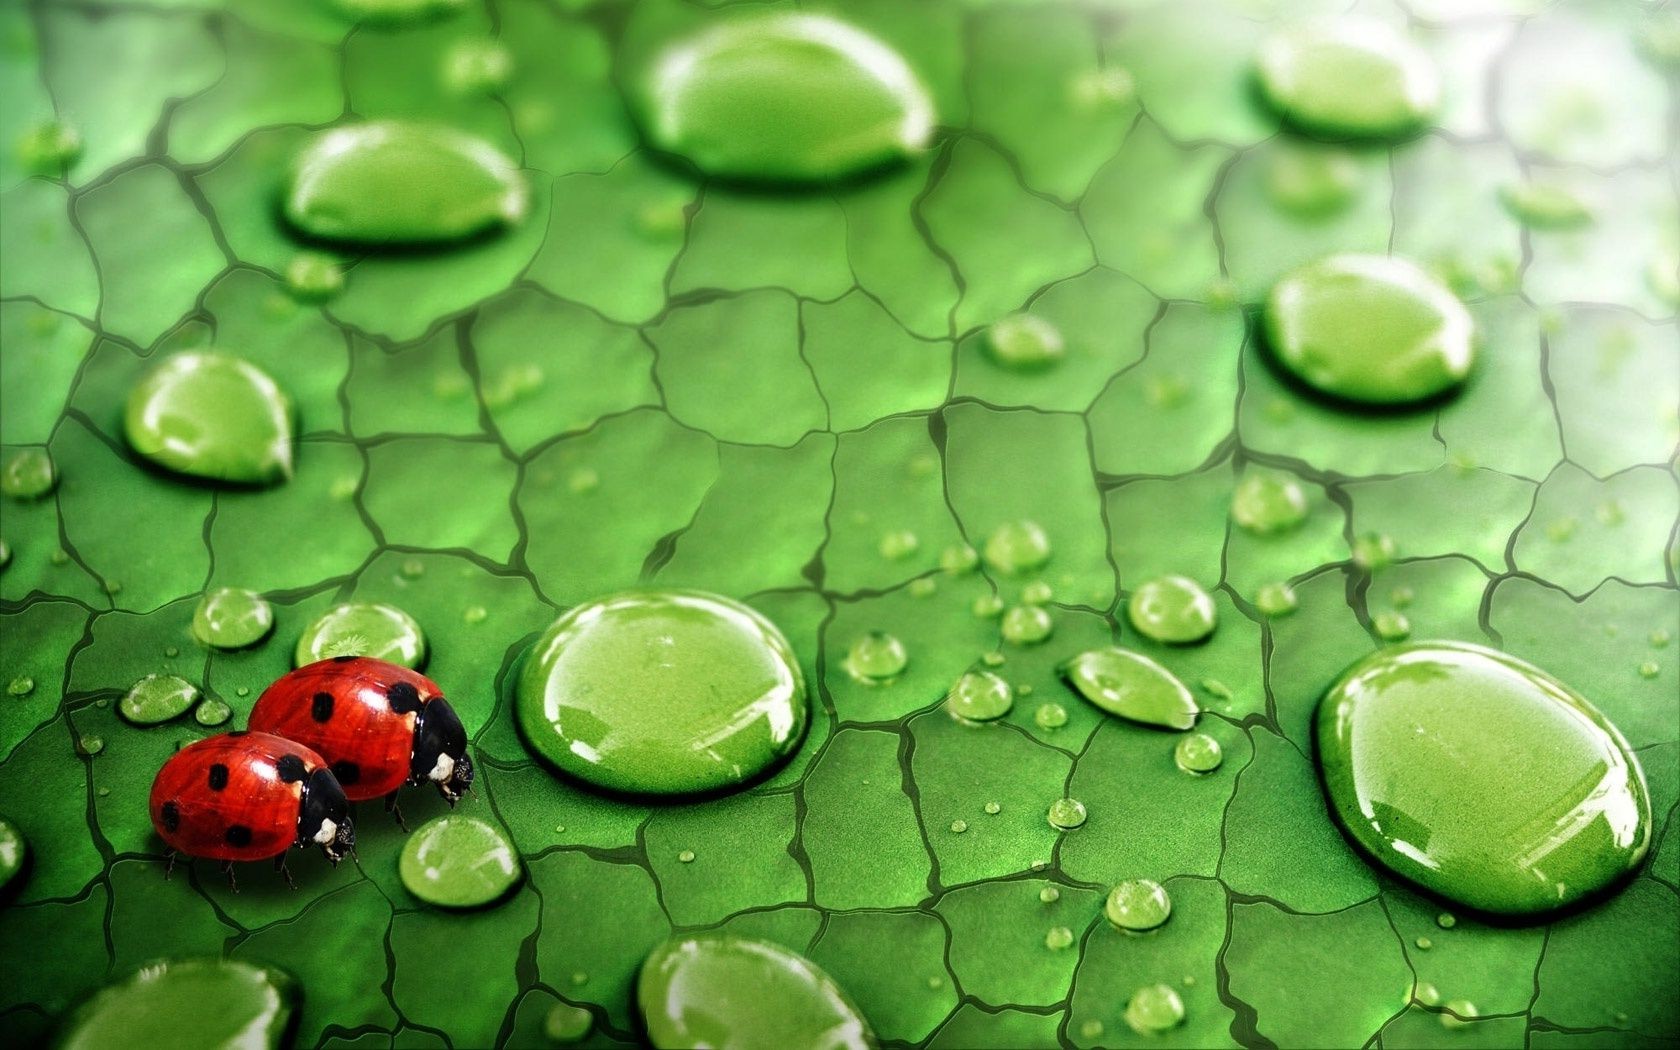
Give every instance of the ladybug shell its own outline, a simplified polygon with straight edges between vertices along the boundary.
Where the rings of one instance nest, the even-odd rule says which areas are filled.
[[[411,669],[369,657],[337,657],[306,665],[279,678],[264,691],[253,708],[249,721],[250,729],[282,736],[313,748],[325,758],[349,800],[360,801],[389,795],[409,781],[417,717],[421,707],[442,693],[435,683]]]
[[[236,732],[200,740],[176,752],[155,776],[150,797],[150,817],[159,835],[170,847],[191,856],[219,860],[254,861],[281,855],[297,841],[302,793],[308,774],[325,763],[318,753],[295,742],[268,734]]]

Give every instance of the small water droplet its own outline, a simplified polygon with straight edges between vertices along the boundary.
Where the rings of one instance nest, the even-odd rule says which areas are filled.
[[[1021,600],[1024,604],[1033,605],[1046,605],[1053,599],[1053,590],[1048,583],[1041,581],[1034,581],[1023,588],[1021,594]]]
[[[904,645],[896,636],[880,631],[870,631],[853,641],[844,660],[844,667],[854,679],[868,685],[886,684],[903,672],[908,663],[908,654]]]
[[[1144,636],[1159,642],[1174,644],[1191,644],[1204,640],[1213,633],[1217,623],[1217,611],[1212,597],[1193,580],[1183,576],[1169,575],[1144,582],[1131,594],[1127,606],[1128,621]]]
[[[1398,552],[1398,547],[1393,538],[1385,534],[1367,533],[1355,538],[1351,551],[1352,559],[1356,565],[1369,571],[1385,567],[1392,563]]]
[[[1386,641],[1399,642],[1410,636],[1412,628],[1410,621],[1404,614],[1397,611],[1382,611],[1373,618],[1373,626],[1379,637]]]
[[[919,539],[915,533],[907,530],[898,530],[884,534],[878,544],[878,551],[881,557],[890,561],[902,560],[914,554],[919,547]]]
[[[579,1042],[588,1036],[593,1026],[593,1015],[583,1007],[557,1001],[544,1016],[543,1034],[550,1042],[563,1045]]]
[[[236,650],[254,645],[267,636],[274,626],[273,608],[259,593],[239,588],[223,587],[206,592],[196,606],[192,623],[193,636],[203,645],[222,650]]]
[[[571,983],[575,986],[582,986],[588,983],[590,979],[588,973],[581,971],[577,971],[571,974],[570,979]]]
[[[695,859],[696,855],[693,850],[685,849],[676,854],[678,861],[685,864],[692,863]]]
[[[111,793],[110,788],[101,786],[97,790],[96,794],[101,798],[108,797]]]
[[[1655,679],[1661,674],[1661,666],[1655,661],[1645,661],[1639,665],[1638,672],[1641,677],[1645,679]]]
[[[961,675],[947,694],[946,705],[951,714],[961,719],[974,722],[993,721],[1008,713],[1013,705],[1014,693],[1007,682],[992,672],[971,670]]]
[[[1132,932],[1144,932],[1158,928],[1170,918],[1172,907],[1170,896],[1160,883],[1149,879],[1133,879],[1120,882],[1111,889],[1104,904],[1104,915],[1118,928]]]
[[[1043,903],[1048,904],[1054,903],[1060,899],[1060,893],[1059,888],[1053,885],[1046,885],[1040,889],[1038,896],[1039,900]]]
[[[18,141],[17,154],[22,167],[32,175],[50,178],[61,177],[81,157],[83,150],[82,138],[77,130],[59,121],[49,120],[35,125],[28,129]]]
[[[1272,470],[1256,469],[1245,474],[1233,493],[1229,511],[1232,520],[1245,530],[1260,535],[1282,533],[1298,528],[1307,519],[1309,507],[1305,489],[1293,475]]]
[[[1065,926],[1056,926],[1047,931],[1044,943],[1048,949],[1057,951],[1066,949],[1073,945],[1075,938],[1073,931]]]
[[[1612,527],[1624,524],[1626,517],[1626,513],[1623,507],[1618,501],[1610,500],[1598,505],[1595,509],[1595,516],[1601,524]]]
[[[235,691],[237,696],[244,697],[249,695],[250,689],[247,687],[242,685],[237,687]]]
[[[1004,604],[1002,598],[994,594],[988,594],[977,597],[972,604],[971,608],[974,615],[979,618],[986,619],[995,618],[1003,612]]]
[[[943,988],[945,984],[944,978],[938,975],[934,975],[927,978],[926,984],[929,989],[936,990]]]
[[[1076,829],[1086,822],[1088,814],[1085,805],[1078,800],[1070,797],[1065,797],[1056,800],[1049,805],[1046,818],[1052,827],[1064,831]]]
[[[1269,153],[1265,173],[1265,186],[1268,196],[1284,211],[1303,218],[1320,218],[1344,209],[1360,188],[1362,171],[1354,155],[1346,148],[1310,142],[1282,139]]]
[[[1006,664],[1006,658],[1003,653],[996,651],[990,651],[980,656],[980,661],[985,667],[995,668]]]
[[[581,467],[571,472],[567,482],[568,488],[573,494],[582,495],[592,492],[599,487],[600,480],[599,475],[593,468]]]
[[[513,56],[507,47],[498,41],[490,39],[463,39],[455,43],[444,56],[443,81],[449,90],[458,95],[485,95],[494,93],[504,87],[511,78],[514,67]]]
[[[49,556],[50,563],[56,566],[61,566],[67,564],[70,560],[69,554],[61,548],[55,548]]]
[[[214,698],[206,698],[194,709],[194,718],[198,724],[208,727],[218,726],[224,724],[232,718],[232,710],[228,705]]]
[[[1461,999],[1454,999],[1446,1002],[1440,1015],[1442,1025],[1450,1029],[1460,1029],[1468,1026],[1470,1022],[1479,1017],[1479,1009],[1469,1001]]]
[[[1087,1040],[1093,1040],[1101,1037],[1105,1029],[1103,1022],[1097,1019],[1083,1021],[1080,1027],[1080,1036]]]
[[[1425,951],[1429,950],[1433,947],[1433,943],[1428,937],[1420,936],[1415,939],[1414,943],[1417,949]]]
[[[924,576],[911,580],[906,590],[910,596],[917,598],[928,598],[937,592],[937,582],[932,576]]]
[[[986,343],[993,360],[1004,367],[1019,371],[1035,371],[1047,368],[1062,359],[1067,351],[1060,330],[1047,319],[1028,313],[1017,313],[1004,316],[991,324],[987,331]]]
[[[118,712],[126,720],[135,725],[150,726],[171,720],[185,713],[200,700],[200,690],[192,683],[175,675],[153,674],[144,677],[135,682],[118,704]]]
[[[1007,574],[1020,574],[1040,567],[1048,561],[1052,553],[1050,540],[1043,527],[1030,520],[1003,523],[993,530],[984,544],[983,557],[987,565],[996,571]]]
[[[1128,1025],[1141,1034],[1153,1034],[1167,1031],[1182,1023],[1185,1017],[1185,1009],[1181,998],[1175,989],[1165,984],[1153,984],[1137,990],[1128,1002],[1125,1012],[1125,1019]]]
[[[1507,184],[1499,188],[1498,195],[1507,212],[1524,225],[1534,229],[1549,230],[1573,229],[1588,225],[1593,221],[1592,211],[1582,199],[1564,185],[1551,182],[1532,181]]]
[[[1066,708],[1061,703],[1050,701],[1039,705],[1034,712],[1034,722],[1040,729],[1051,730],[1065,726],[1069,718]]]
[[[1262,585],[1255,597],[1255,606],[1264,615],[1271,618],[1279,618],[1288,615],[1298,609],[1298,598],[1293,588],[1287,583],[1275,582]]]
[[[1455,927],[1457,923],[1456,917],[1451,912],[1441,912],[1437,916],[1435,921],[1439,928],[1444,929],[1450,929]]]
[[[968,824],[965,820],[959,819],[951,821],[950,828],[950,832],[958,834],[965,833],[968,829]]]
[[[103,751],[105,744],[102,738],[96,735],[82,735],[77,738],[76,747],[77,753],[84,757],[92,757]]]
[[[1578,521],[1572,517],[1565,517],[1552,520],[1545,526],[1545,534],[1552,543],[1564,543],[1571,539],[1575,534],[1578,528]]]
[[[1431,1007],[1439,1005],[1441,1000],[1439,991],[1433,984],[1426,982],[1414,982],[1411,999],[1421,1005]]]
[[[1054,629],[1054,621],[1049,611],[1042,606],[1032,605],[1017,605],[1005,610],[1000,629],[1001,636],[1005,641],[1015,645],[1024,646],[1041,643],[1050,637]]]
[[[1651,648],[1656,649],[1663,649],[1671,642],[1671,634],[1667,629],[1661,628],[1657,628],[1652,631],[1648,638]]]
[[[955,544],[945,548],[940,554],[940,566],[942,570],[954,574],[966,573],[973,570],[979,563],[979,553],[972,547],[966,544]]]
[[[322,302],[333,298],[342,292],[346,284],[346,276],[343,264],[336,258],[317,251],[305,251],[297,254],[288,262],[284,275],[285,286],[295,299],[305,302]]]
[[[1135,95],[1135,82],[1130,72],[1123,67],[1116,66],[1095,70],[1089,70],[1071,79],[1070,89],[1073,100],[1082,107],[1088,109],[1117,109],[1130,103]]]
[[[1182,771],[1193,774],[1204,775],[1217,770],[1222,763],[1222,749],[1217,740],[1207,734],[1198,733],[1182,738],[1175,747],[1174,753],[1175,763]]]
[[[8,458],[0,472],[0,493],[17,500],[36,500],[50,494],[57,485],[58,477],[53,461],[45,448],[24,448]]]

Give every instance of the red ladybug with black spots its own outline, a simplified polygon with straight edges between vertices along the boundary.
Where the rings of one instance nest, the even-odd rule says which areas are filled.
[[[192,743],[172,756],[155,777],[150,796],[150,813],[155,829],[170,849],[171,867],[176,852],[220,861],[232,880],[231,862],[276,858],[276,867],[284,872],[287,850],[316,844],[334,865],[348,852],[354,852],[355,837],[346,795],[320,755],[306,746],[274,735],[243,731],[227,733]]]
[[[301,667],[277,679],[259,697],[249,718],[250,729],[292,739],[321,753],[351,802],[383,797],[393,810],[399,788],[431,781],[452,807],[471,786],[474,772],[463,725],[434,682],[413,670],[372,657],[335,657]]]

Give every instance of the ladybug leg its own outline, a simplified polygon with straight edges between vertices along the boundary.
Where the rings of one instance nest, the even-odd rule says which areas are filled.
[[[385,807],[395,818],[400,828],[405,832],[411,831],[401,812],[398,803],[398,791],[394,791],[385,797]]]
[[[275,868],[285,879],[289,887],[295,890],[297,888],[297,884],[291,873],[287,864],[287,853],[281,853],[276,858]]]
[[[227,877],[229,886],[234,892],[238,892],[237,884],[233,868],[233,860],[222,861],[221,870]]]
[[[178,855],[177,851],[173,849],[168,849],[165,853],[166,866],[164,875],[167,882],[172,876],[172,872]]]

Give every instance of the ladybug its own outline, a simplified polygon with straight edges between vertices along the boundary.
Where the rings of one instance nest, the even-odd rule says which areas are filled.
[[[306,746],[274,735],[240,731],[198,740],[172,755],[154,778],[150,799],[150,815],[156,831],[169,847],[171,868],[176,852],[221,861],[232,881],[231,862],[276,858],[276,867],[284,872],[287,849],[317,845],[335,866],[348,851],[353,853],[355,838],[346,795],[320,755]]]
[[[431,679],[405,667],[369,657],[341,656],[306,665],[279,678],[260,695],[248,720],[251,730],[279,735],[313,748],[324,757],[351,802],[385,796],[388,809],[395,809],[396,791],[405,785],[433,782],[452,807],[471,786],[474,774],[463,724]]]

